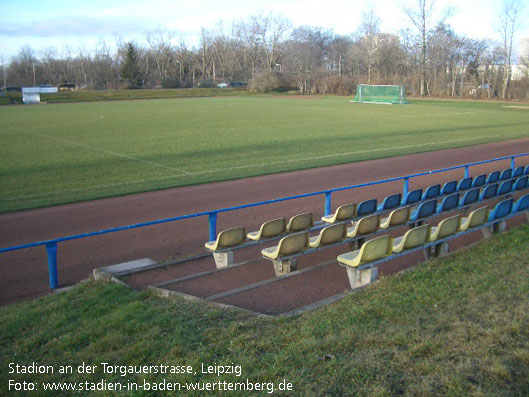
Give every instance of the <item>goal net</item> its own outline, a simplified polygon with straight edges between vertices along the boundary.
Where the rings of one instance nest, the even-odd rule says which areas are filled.
[[[392,85],[369,85],[361,84],[357,86],[357,92],[352,102],[365,103],[374,103],[397,104],[406,104],[407,102],[405,90],[404,86]]]

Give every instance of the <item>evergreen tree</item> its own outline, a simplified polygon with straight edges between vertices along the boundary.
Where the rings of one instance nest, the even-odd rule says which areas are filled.
[[[130,41],[126,46],[126,52],[124,61],[121,68],[121,77],[127,81],[128,88],[131,89],[139,88],[141,81],[141,73],[139,67],[138,55],[137,51],[134,46]]]

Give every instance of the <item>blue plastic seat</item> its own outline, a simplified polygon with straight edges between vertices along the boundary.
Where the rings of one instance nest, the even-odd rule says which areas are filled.
[[[431,200],[421,203],[418,207],[412,214],[410,218],[410,221],[417,221],[424,218],[428,217],[436,213],[437,206],[437,202],[434,198],[434,200]]]
[[[505,169],[505,170],[501,172],[500,179],[502,181],[510,179],[512,176],[512,170],[510,167],[509,169]]]
[[[423,195],[422,200],[426,200],[438,197],[440,195],[441,189],[441,185],[439,184],[435,184],[437,185],[432,185],[428,187],[425,191]]]
[[[507,180],[502,183],[501,184],[498,190],[498,195],[504,195],[512,192],[513,186],[513,180]]]
[[[500,171],[495,171],[491,173],[490,173],[487,179],[486,184],[489,184],[494,183],[499,181],[500,173]]]
[[[519,178],[515,181],[513,191],[517,191],[525,189],[528,187],[528,182],[529,176],[525,175]]]
[[[475,187],[479,187],[483,186],[486,182],[487,176],[486,174],[482,174],[476,177],[475,176],[472,186]]]
[[[461,179],[458,185],[458,186],[457,190],[460,191],[468,189],[472,187],[472,177],[467,177],[462,179]]]
[[[413,204],[421,200],[422,194],[422,189],[417,189],[408,193],[402,204],[402,205],[406,205]]]
[[[519,166],[514,170],[513,177],[519,177],[523,175],[524,173],[524,166]]]
[[[524,211],[528,211],[529,209],[529,194],[526,194],[518,199],[518,200],[514,205],[513,209],[513,213]]]
[[[450,194],[456,192],[457,188],[457,181],[455,180],[451,180],[453,181],[446,182],[443,186],[441,190],[441,195],[445,195]]]
[[[383,203],[378,206],[378,211],[380,211],[392,209],[397,208],[401,203],[402,197],[401,193],[398,193],[388,196],[384,199]]]
[[[440,213],[444,211],[448,211],[458,207],[459,203],[460,194],[459,193],[455,193],[445,197],[442,201],[437,212]]]
[[[529,165],[525,168],[524,175],[529,175]]]
[[[499,202],[491,212],[489,216],[489,222],[491,222],[505,217],[511,213],[513,206],[513,199],[511,198],[506,200]]]
[[[362,216],[366,215],[371,214],[377,211],[377,199],[369,199],[358,204],[357,209],[357,216]]]
[[[483,191],[480,196],[480,201],[489,199],[494,197],[497,195],[498,187],[499,187],[498,183],[494,183],[485,187]]]
[[[464,195],[459,204],[460,208],[474,203],[478,201],[479,199],[480,189],[478,188],[473,188],[473,189],[466,191]]]

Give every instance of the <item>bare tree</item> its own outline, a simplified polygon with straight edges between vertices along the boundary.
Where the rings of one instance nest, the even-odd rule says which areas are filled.
[[[378,36],[380,32],[380,20],[376,15],[373,9],[363,14],[361,29],[361,33],[363,36],[361,40],[361,44],[364,49],[364,57],[367,69],[367,83],[371,85],[372,79],[372,70],[375,63],[375,59],[378,46]]]
[[[504,65],[503,72],[503,85],[501,98],[505,100],[507,91],[511,77],[513,42],[514,37],[516,33],[520,28],[520,15],[523,8],[523,3],[519,0],[503,0],[502,11],[499,18],[500,23],[499,30],[502,36],[503,64]]]

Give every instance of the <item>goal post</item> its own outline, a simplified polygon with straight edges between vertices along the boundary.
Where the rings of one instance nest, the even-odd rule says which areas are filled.
[[[406,104],[407,102],[405,90],[404,86],[396,85],[374,85],[358,84],[356,95],[352,102],[363,103],[372,103],[395,104]]]

